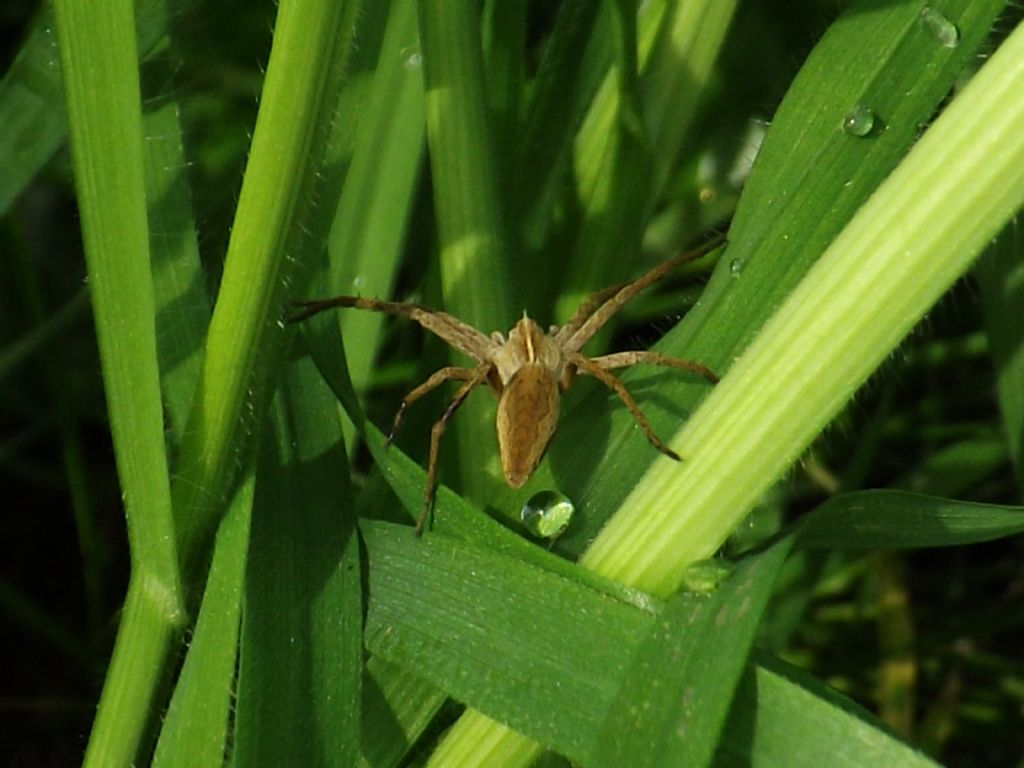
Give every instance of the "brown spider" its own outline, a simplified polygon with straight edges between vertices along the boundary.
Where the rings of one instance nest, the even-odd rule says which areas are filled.
[[[476,361],[475,367],[448,366],[437,371],[402,399],[385,444],[392,442],[408,406],[449,379],[464,382],[432,429],[423,507],[415,530],[421,533],[436,491],[440,439],[449,420],[473,389],[486,383],[499,399],[496,423],[501,462],[506,482],[513,488],[520,488],[532,474],[546,450],[558,423],[560,393],[568,389],[576,373],[593,376],[612,390],[622,400],[654,448],[677,461],[681,458],[659,439],[623,383],[608,371],[641,363],[665,366],[692,372],[715,384],[719,378],[705,365],[648,351],[628,351],[590,358],[578,352],[628,300],[678,266],[710,252],[722,242],[717,239],[697,249],[672,257],[633,281],[602,289],[585,300],[563,327],[551,326],[546,334],[525,314],[508,333],[508,339],[495,330],[490,336],[444,312],[416,304],[392,302],[348,296],[292,303],[303,309],[287,319],[295,323],[328,309],[343,307],[363,309],[409,318]]]

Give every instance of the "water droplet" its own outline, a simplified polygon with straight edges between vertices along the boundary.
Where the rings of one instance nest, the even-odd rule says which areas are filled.
[[[745,265],[743,259],[733,259],[730,263],[729,267],[730,273],[733,277],[738,277],[742,272]]]
[[[416,47],[409,47],[401,50],[400,54],[403,61],[403,66],[408,70],[412,70],[419,69],[422,65],[422,54],[420,48]]]
[[[524,504],[520,513],[521,520],[530,532],[539,537],[550,539],[557,537],[568,527],[575,512],[575,507],[567,497],[555,491],[545,490],[537,493],[530,497]]]
[[[949,48],[954,48],[959,44],[960,34],[957,26],[939,11],[926,5],[920,12],[919,20],[922,25],[942,46]]]
[[[361,275],[356,275],[352,280],[351,284],[353,288],[357,293],[362,290],[365,286],[367,282],[365,276]]]
[[[858,137],[866,137],[871,133],[875,126],[876,117],[874,111],[870,108],[863,105],[857,105],[849,111],[843,121],[842,125],[843,129],[847,134]]]

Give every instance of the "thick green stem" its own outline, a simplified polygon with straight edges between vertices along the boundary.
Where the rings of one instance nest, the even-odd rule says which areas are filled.
[[[261,420],[285,347],[286,336],[280,326],[294,263],[306,248],[322,248],[327,226],[317,218],[317,210],[333,212],[335,200],[326,197],[324,163],[349,41],[341,18],[353,8],[348,4],[321,0],[281,1],[261,104],[226,259],[222,282],[208,333],[201,378],[182,444],[180,467],[173,491],[184,571],[192,579],[201,573],[214,531]]]
[[[128,527],[132,575],[114,652],[85,759],[85,765],[128,765],[134,762],[150,716],[169,651],[185,619],[173,528],[156,347],[154,293],[150,265],[143,168],[143,135],[134,20],[131,0],[105,0],[87,3],[59,0],[54,4],[69,121],[72,155],[92,302],[112,435]]]
[[[689,563],[712,555],[763,494],[795,460],[928,309],[963,272],[1024,200],[1024,30],[1022,26],[1005,42],[826,251],[722,381],[669,444],[685,461],[657,460],[581,560],[586,567],[661,596],[676,590]]]

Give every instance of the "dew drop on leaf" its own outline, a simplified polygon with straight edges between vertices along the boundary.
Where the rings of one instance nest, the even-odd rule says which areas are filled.
[[[844,131],[848,134],[857,137],[864,137],[870,134],[875,125],[875,113],[871,108],[863,105],[857,105],[848,112],[843,121],[842,126]]]
[[[565,496],[555,491],[545,490],[537,493],[530,497],[524,504],[520,513],[520,518],[522,522],[531,533],[541,538],[552,539],[558,536],[568,527],[575,512],[575,508],[572,502]]]
[[[946,48],[954,48],[958,45],[960,37],[959,31],[955,24],[939,11],[927,5],[921,11],[919,17],[920,22],[930,35]]]

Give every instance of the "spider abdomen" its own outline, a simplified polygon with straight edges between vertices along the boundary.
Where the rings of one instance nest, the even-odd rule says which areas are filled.
[[[522,486],[530,476],[542,458],[556,428],[559,414],[559,391],[557,379],[549,367],[536,363],[529,363],[522,366],[505,386],[499,399],[496,425],[503,473],[509,486],[515,488]]]

